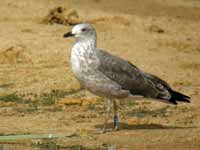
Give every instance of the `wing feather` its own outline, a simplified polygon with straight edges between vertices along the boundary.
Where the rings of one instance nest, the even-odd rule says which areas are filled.
[[[177,101],[185,102],[189,102],[190,97],[187,96],[181,93],[175,91],[170,87],[168,83],[155,75],[147,73],[144,72],[134,65],[129,62],[122,59],[118,57],[112,55],[102,50],[98,49],[97,51],[97,55],[99,58],[100,62],[98,66],[98,70],[109,78],[113,81],[120,85],[122,89],[129,90],[131,94],[136,95],[140,95],[157,99],[161,99],[165,102],[170,102],[174,104],[177,104],[176,100]]]
[[[124,60],[118,57],[112,55],[104,51],[100,50],[98,50],[98,52],[97,56],[99,57],[100,63],[99,68],[98,66],[99,71],[100,71],[108,77],[119,84],[120,84],[123,89],[130,90],[135,84],[135,86],[139,86],[144,80],[143,73],[135,66],[134,66],[127,61]]]
[[[119,84],[122,88],[122,89],[129,90],[132,94],[137,95],[142,95],[148,97],[157,98],[159,95],[165,97],[169,97],[168,87],[169,88],[170,88],[168,84],[164,81],[157,77],[153,75],[145,73],[137,67],[129,62],[122,59],[116,56],[114,56],[102,50],[98,49],[97,52],[97,56],[99,57],[100,63],[98,69],[100,71],[105,75],[111,79],[113,81]]]

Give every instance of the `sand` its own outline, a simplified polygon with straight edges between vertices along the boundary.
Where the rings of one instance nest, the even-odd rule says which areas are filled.
[[[0,134],[3,135],[53,133],[55,134],[72,132],[81,135],[74,138],[73,142],[68,139],[61,139],[57,141],[60,145],[78,144],[85,148],[89,147],[95,149],[104,146],[110,147],[114,149],[142,149],[155,150],[159,149],[196,150],[200,148],[200,119],[199,115],[200,111],[200,91],[200,45],[199,41],[200,37],[200,1],[196,0],[133,0],[119,0],[115,1],[109,0],[21,0],[5,0],[0,2],[0,93],[1,97],[0,104]],[[147,72],[155,74],[166,80],[173,88],[192,97],[190,104],[180,104],[177,106],[151,101],[144,99],[137,101],[124,100],[120,112],[120,131],[103,134],[94,134],[93,132],[101,128],[103,123],[103,117],[104,108],[102,99],[84,91],[79,92],[79,84],[72,74],[70,67],[70,49],[74,39],[64,39],[63,34],[70,30],[72,25],[79,22],[89,22],[93,24],[97,30],[98,38],[98,47],[105,49],[111,53],[128,60],[142,69]],[[110,120],[112,128],[112,116]],[[58,12],[50,13],[55,10]],[[63,10],[57,10],[59,8]]]

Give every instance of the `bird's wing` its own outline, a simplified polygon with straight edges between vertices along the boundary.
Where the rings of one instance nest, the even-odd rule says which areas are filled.
[[[120,85],[122,89],[129,90],[132,95],[140,95],[157,99],[162,99],[164,103],[165,102],[169,102],[174,104],[178,104],[177,103],[176,101],[185,102],[189,102],[190,97],[181,93],[174,91],[167,83],[167,82],[156,76],[142,71],[134,65],[129,62],[122,59],[118,57],[112,55],[102,50],[97,49],[97,56],[99,57],[99,61],[98,70],[113,81]]]
[[[166,88],[168,90],[172,89],[171,88],[169,84],[165,81],[157,76],[149,73],[145,73],[145,77],[152,81],[158,88],[163,89],[161,88]]]
[[[100,71],[105,75],[115,82],[119,84],[123,89],[128,90],[133,94],[137,95],[141,95],[149,97],[156,98],[160,94],[165,96],[165,94],[168,95],[167,88],[169,87],[166,82],[155,76],[150,74],[145,73],[142,71],[137,67],[129,62],[122,59],[118,57],[112,55],[102,50],[98,49],[97,51],[97,55],[99,58],[100,63],[98,69]]]
[[[162,99],[168,100],[168,102],[175,104],[177,104],[177,101],[181,102],[185,102],[190,103],[190,97],[186,95],[179,92],[173,90],[166,82],[167,81],[165,81],[154,75],[147,73],[145,73],[146,78],[150,78],[148,79],[153,82],[156,87],[160,92],[158,92],[157,98]]]
[[[136,90],[143,87],[140,86],[144,86],[145,82],[144,73],[139,69],[135,66],[129,62],[122,59],[118,57],[112,55],[102,50],[98,49],[97,51],[97,55],[100,61],[100,63],[98,69],[100,71],[105,75],[120,85],[124,89],[129,90],[134,89]]]
[[[156,87],[157,91],[157,95],[156,98],[163,99],[167,99],[168,101],[171,97],[171,92],[172,90],[168,83],[155,75],[149,73],[145,73],[145,78],[146,78],[151,82],[153,83],[155,89]]]

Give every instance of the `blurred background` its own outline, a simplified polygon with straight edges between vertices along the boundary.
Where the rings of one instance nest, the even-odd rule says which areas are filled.
[[[166,149],[194,150],[200,148],[200,119],[199,115],[200,111],[200,78],[200,0],[194,0],[81,0],[0,0],[0,7],[0,121],[0,135],[20,135],[51,134],[57,136],[57,134],[69,134],[69,138],[58,138],[47,140],[39,140],[28,139],[18,140],[18,136],[14,137],[19,149],[28,150],[34,148],[40,149],[47,145],[47,149],[93,149],[118,149],[122,150],[127,149]],[[192,97],[192,104],[182,104],[175,106],[164,104],[143,99],[139,101],[127,100],[120,101],[120,131],[103,134],[94,134],[93,131],[101,129],[104,118],[104,104],[103,100],[80,88],[79,83],[72,74],[70,67],[70,50],[74,39],[63,39],[63,34],[69,31],[74,24],[85,22],[93,24],[97,31],[97,43],[98,47],[106,50],[131,62],[145,71],[159,76],[164,79],[175,89]],[[10,139],[5,141],[0,139],[0,149],[7,150],[16,149]],[[112,116],[109,121],[112,122]]]

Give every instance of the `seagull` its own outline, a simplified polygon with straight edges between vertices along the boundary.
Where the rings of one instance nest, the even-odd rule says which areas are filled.
[[[101,97],[105,100],[106,107],[105,120],[103,129],[103,133],[107,131],[107,125],[110,114],[111,107],[113,104],[114,120],[114,130],[118,130],[118,107],[116,101],[118,99],[128,98],[132,98],[139,95],[147,98],[156,100],[161,101],[166,103],[177,104],[177,102],[185,102],[190,103],[190,97],[183,94],[172,89],[168,83],[155,75],[145,72],[140,69],[132,63],[121,58],[113,55],[103,50],[96,47],[96,31],[94,27],[90,24],[86,23],[82,23],[74,26],[71,31],[64,34],[64,38],[75,37],[75,41],[71,49],[71,65],[72,71],[74,75],[79,81],[81,86],[93,93]]]

